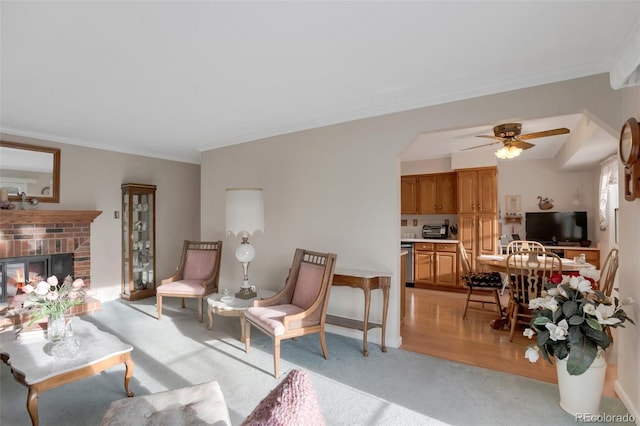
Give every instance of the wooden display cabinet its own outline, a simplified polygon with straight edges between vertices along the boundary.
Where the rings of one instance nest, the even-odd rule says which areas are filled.
[[[156,291],[155,233],[156,185],[126,183],[121,186],[122,190],[122,280],[121,297],[126,300],[134,300],[154,296]]]

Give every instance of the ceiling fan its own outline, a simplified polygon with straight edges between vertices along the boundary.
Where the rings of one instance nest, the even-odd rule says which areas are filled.
[[[463,151],[469,150],[502,143],[503,147],[496,152],[496,156],[500,158],[512,158],[520,154],[524,150],[534,147],[536,145],[525,141],[532,139],[570,133],[570,130],[566,128],[560,128],[537,132],[521,135],[521,131],[522,127],[521,123],[507,123],[498,125],[493,128],[494,135],[478,135],[475,137],[480,137],[494,139],[498,141],[469,148],[463,149]]]

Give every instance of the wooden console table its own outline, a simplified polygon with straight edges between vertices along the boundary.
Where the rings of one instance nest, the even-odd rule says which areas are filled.
[[[364,320],[362,321],[331,315],[326,315],[326,322],[335,325],[361,330],[363,331],[363,352],[364,356],[368,356],[367,343],[367,333],[369,329],[379,327],[381,328],[381,348],[382,352],[386,352],[385,337],[389,299],[390,277],[390,273],[342,268],[335,268],[332,286],[345,286],[362,289],[364,293]],[[383,294],[383,307],[382,324],[374,323],[369,323],[369,319],[371,290],[381,289]]]

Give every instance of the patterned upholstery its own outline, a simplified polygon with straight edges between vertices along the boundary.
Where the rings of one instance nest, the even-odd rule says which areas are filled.
[[[100,426],[171,425],[209,425],[230,426],[231,422],[228,409],[219,385],[215,380],[201,384],[183,388],[170,390],[149,395],[139,396],[117,400],[111,403],[102,421]]]
[[[503,284],[502,275],[498,272],[475,272],[463,277],[467,286],[483,287],[490,288],[501,288]]]
[[[212,275],[215,266],[216,250],[188,250],[186,256],[183,280],[204,280],[208,278]]]

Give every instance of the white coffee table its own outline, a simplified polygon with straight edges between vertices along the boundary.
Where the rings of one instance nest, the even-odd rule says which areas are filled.
[[[225,294],[217,293],[212,294],[206,298],[208,306],[207,310],[209,321],[208,330],[212,329],[213,325],[213,315],[216,314],[223,316],[239,317],[241,329],[241,341],[245,342],[245,320],[244,311],[248,308],[253,306],[253,301],[257,299],[265,299],[271,297],[277,293],[269,290],[259,290],[257,292],[257,297],[249,299],[242,299],[235,297],[231,293],[229,297],[233,297],[232,300],[224,302],[221,300]]]
[[[129,388],[134,366],[130,355],[133,347],[121,341],[116,336],[100,330],[93,324],[76,317],[73,321],[73,338],[78,340],[80,347],[78,354],[73,359],[56,359],[51,354],[52,344],[46,340],[45,335],[24,337],[18,339],[12,331],[0,333],[0,357],[5,364],[9,365],[16,381],[28,387],[27,408],[33,425],[38,425],[38,399],[41,393],[50,390],[59,386],[92,376],[123,362],[126,366],[124,383],[125,393],[131,397],[135,395]]]

